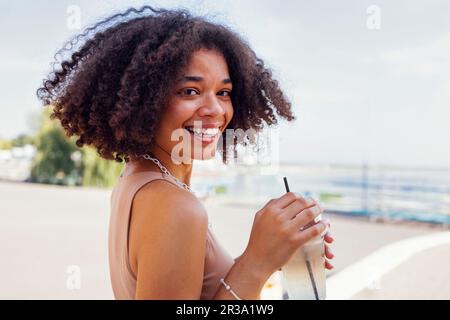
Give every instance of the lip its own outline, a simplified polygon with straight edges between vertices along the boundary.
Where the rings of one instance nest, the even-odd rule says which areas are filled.
[[[224,124],[225,123],[221,123],[217,122],[218,123],[202,123],[201,126],[195,126],[192,124],[188,124],[183,127],[196,127],[208,129],[209,128],[218,128],[220,129]]]

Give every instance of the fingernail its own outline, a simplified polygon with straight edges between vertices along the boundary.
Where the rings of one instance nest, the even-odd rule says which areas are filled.
[[[328,246],[328,254],[332,257],[334,257],[334,254],[330,248]]]

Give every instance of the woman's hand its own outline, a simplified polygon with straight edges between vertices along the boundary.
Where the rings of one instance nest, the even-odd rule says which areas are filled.
[[[248,245],[243,254],[262,274],[268,276],[279,269],[287,263],[298,248],[302,246],[309,241],[323,233],[326,229],[326,223],[322,221],[315,223],[313,222],[316,217],[322,214],[323,210],[312,197],[303,198],[300,194],[289,192],[278,198],[270,200],[264,207],[255,214],[253,225]]]
[[[331,245],[334,241],[334,239],[329,230],[325,235],[324,239],[325,245],[325,259],[326,257],[324,264],[325,268],[329,270],[331,270],[335,267],[328,261],[334,258],[334,254],[332,252],[330,248],[330,243]],[[326,222],[328,226],[328,230],[330,229],[331,225],[328,219]]]

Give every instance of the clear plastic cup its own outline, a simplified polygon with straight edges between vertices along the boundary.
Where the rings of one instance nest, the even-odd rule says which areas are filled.
[[[284,280],[283,283],[290,300],[324,300],[326,297],[326,282],[324,248],[324,239],[326,230],[323,234],[311,240],[297,250],[289,261],[282,268]],[[321,217],[317,217],[315,222],[321,221]]]

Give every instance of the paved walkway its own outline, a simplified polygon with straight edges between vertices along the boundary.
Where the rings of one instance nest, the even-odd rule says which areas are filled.
[[[407,260],[390,272],[385,275],[371,286],[353,297],[353,299],[446,299],[450,299],[450,245],[443,245],[423,251]]]

